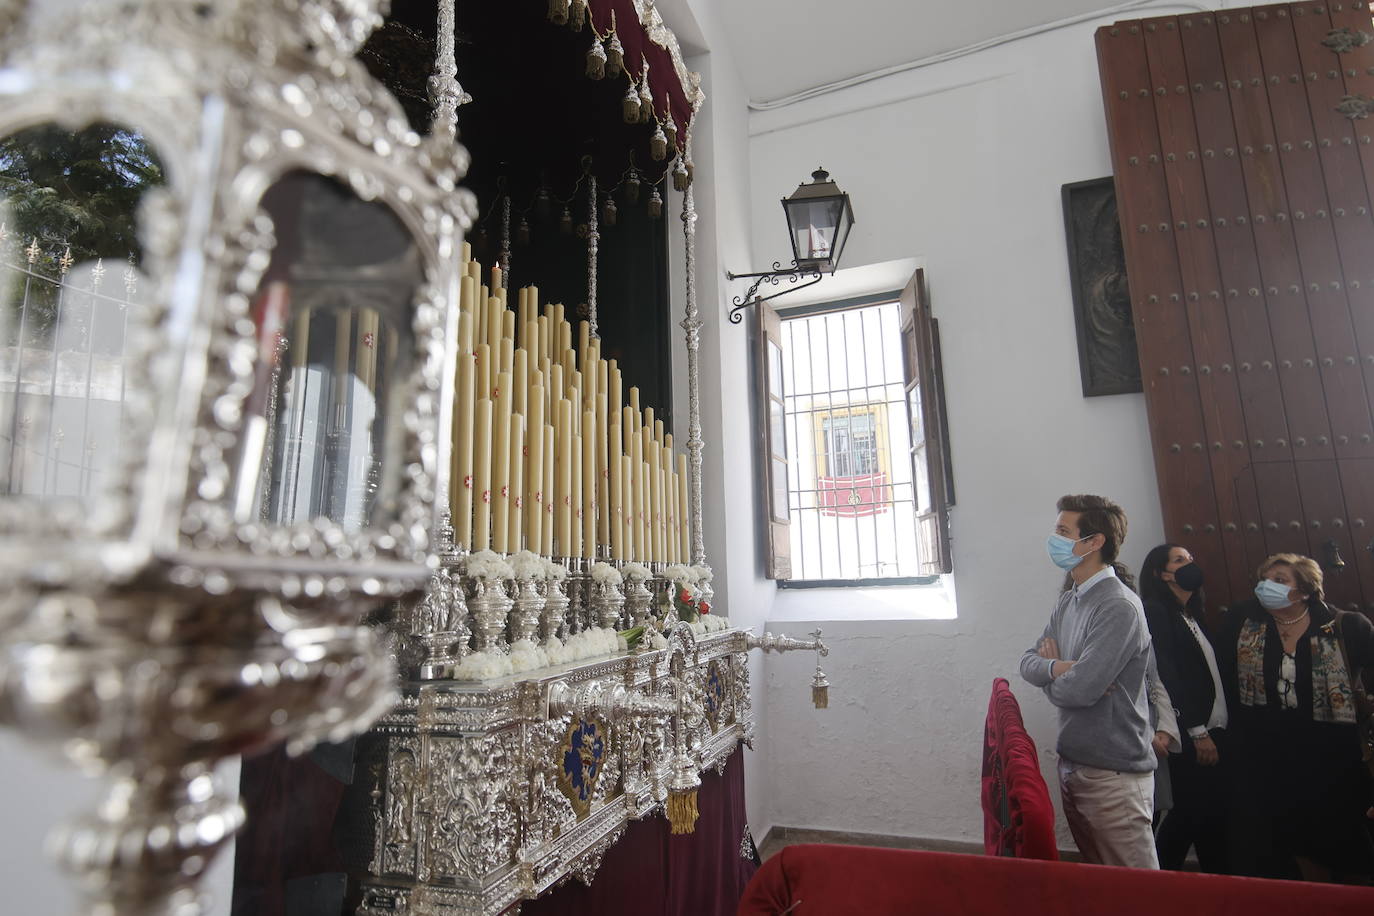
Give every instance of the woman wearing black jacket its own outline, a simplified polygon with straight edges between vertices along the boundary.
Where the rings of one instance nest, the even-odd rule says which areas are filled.
[[[1224,743],[1227,709],[1215,655],[1203,620],[1202,573],[1186,547],[1167,543],[1150,550],[1140,569],[1140,592],[1161,678],[1175,708],[1183,744],[1181,752],[1167,758],[1174,802],[1158,828],[1156,842],[1161,869],[1181,870],[1190,846],[1196,850],[1201,872],[1227,873],[1226,802],[1226,769],[1218,745]]]
[[[1261,564],[1254,598],[1230,607],[1215,643],[1232,721],[1233,794],[1231,863],[1236,873],[1266,877],[1369,883],[1374,876],[1374,848],[1369,833],[1370,775],[1361,759],[1353,683],[1354,672],[1374,665],[1374,629],[1362,614],[1335,610],[1323,601],[1323,572],[1310,557],[1277,553]]]

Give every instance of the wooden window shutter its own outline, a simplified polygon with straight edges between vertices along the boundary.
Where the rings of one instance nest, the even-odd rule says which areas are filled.
[[[920,575],[932,575],[952,572],[948,519],[952,496],[952,482],[946,457],[948,453],[945,430],[943,387],[939,372],[938,329],[931,314],[923,270],[918,270],[903,290],[900,299],[906,402],[912,442],[911,455],[918,541],[918,571]]]
[[[789,458],[787,446],[781,321],[776,311],[762,302],[756,302],[756,389],[759,393],[758,414],[761,429],[758,440],[766,509],[763,543],[766,576],[771,579],[784,580],[792,577],[788,480]]]

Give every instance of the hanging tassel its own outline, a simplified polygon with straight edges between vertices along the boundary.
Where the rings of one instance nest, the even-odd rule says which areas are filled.
[[[666,805],[666,812],[670,825],[672,834],[677,835],[692,834],[695,830],[695,825],[699,815],[697,800],[698,793],[696,787],[684,792],[670,792]]]
[[[551,210],[551,199],[549,191],[546,186],[541,186],[538,191],[535,200],[535,207],[536,215],[542,219],[546,219],[550,216]]]
[[[616,33],[612,31],[605,44],[606,60],[606,74],[612,77],[617,76],[623,69],[624,63],[623,48]]]
[[[690,176],[681,156],[675,162],[672,173],[673,185],[674,189],[679,192],[685,192],[690,182]]]
[[[640,195],[641,187],[641,183],[637,171],[632,167],[625,181],[625,187],[626,201],[632,204],[637,203]]]
[[[604,78],[605,74],[607,59],[606,53],[599,40],[594,39],[587,53],[587,60],[586,75],[593,80],[600,80]]]
[[[632,80],[623,101],[623,119],[625,123],[630,124],[638,123],[640,119],[640,96]]]
[[[587,9],[587,0],[571,0],[568,20],[570,28],[576,31],[580,31],[583,27],[585,23],[585,16]]]
[[[663,210],[663,202],[658,190],[657,186],[654,186],[649,199],[647,207],[648,215],[653,219],[657,219],[661,218]]]
[[[668,145],[667,138],[661,124],[656,124],[655,131],[650,140],[650,150],[651,158],[655,161],[662,161],[667,157]]]
[[[560,231],[565,235],[571,235],[573,230],[573,223],[571,214],[569,208],[565,206],[560,219]]]
[[[528,222],[526,218],[522,216],[516,231],[516,244],[522,246],[527,246],[531,240],[531,230]]]
[[[824,673],[818,665],[812,684],[812,697],[814,708],[819,709],[828,709],[828,697],[829,683]]]
[[[646,64],[642,77],[639,90],[640,112],[639,121],[645,124],[652,119],[654,113],[653,98],[648,79],[648,69]]]
[[[569,0],[550,0],[548,17],[550,21],[557,25],[564,25],[568,22],[569,4]]]
[[[678,146],[678,128],[669,109],[664,123],[662,127],[666,137],[669,154],[676,154]]]
[[[601,221],[604,226],[611,227],[616,225],[617,215],[617,209],[614,200],[608,195],[603,205]]]

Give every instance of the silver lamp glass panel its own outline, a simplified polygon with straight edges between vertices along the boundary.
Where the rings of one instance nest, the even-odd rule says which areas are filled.
[[[274,222],[276,243],[271,263],[251,303],[258,344],[258,362],[242,440],[236,515],[238,521],[288,525],[326,518],[351,535],[370,527],[384,527],[397,519],[403,457],[403,380],[412,372],[414,348],[409,317],[425,276],[419,249],[399,219],[386,205],[362,200],[342,184],[309,172],[288,174],[269,190],[262,203]]]

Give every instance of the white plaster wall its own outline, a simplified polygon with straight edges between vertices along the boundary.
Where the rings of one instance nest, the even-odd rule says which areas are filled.
[[[41,749],[10,729],[0,729],[0,887],[6,888],[1,913],[61,916],[78,912],[80,901],[74,881],[59,869],[45,851],[45,841],[50,830],[60,822],[93,812],[105,792],[106,784],[98,779],[85,777],[50,748]],[[214,861],[202,884],[207,898],[207,916],[227,916],[230,910],[233,873],[233,847],[229,847]],[[239,761],[235,757],[218,768],[217,776],[228,785],[238,785]]]
[[[795,593],[779,592],[770,618],[821,620],[832,650],[826,665],[832,685],[830,710],[813,711],[807,687],[814,660],[799,653],[769,658],[760,715],[768,721],[772,821],[777,824],[970,841],[980,840],[979,776],[983,719],[993,677],[1010,679],[1052,787],[1055,720],[1050,704],[1016,675],[1019,655],[1040,633],[1061,580],[1044,553],[1058,495],[1097,491],[1120,501],[1132,521],[1123,559],[1133,567],[1163,535],[1143,399],[1140,395],[1084,399],[1081,395],[1059,186],[1111,173],[1091,24],[1084,24],[752,117],[750,149],[755,262],[790,259],[779,201],[820,164],[852,195],[857,221],[843,260],[849,267],[913,255],[922,259],[941,331],[957,504],[952,515],[957,620],[866,620],[864,595],[835,603],[829,612]]]

